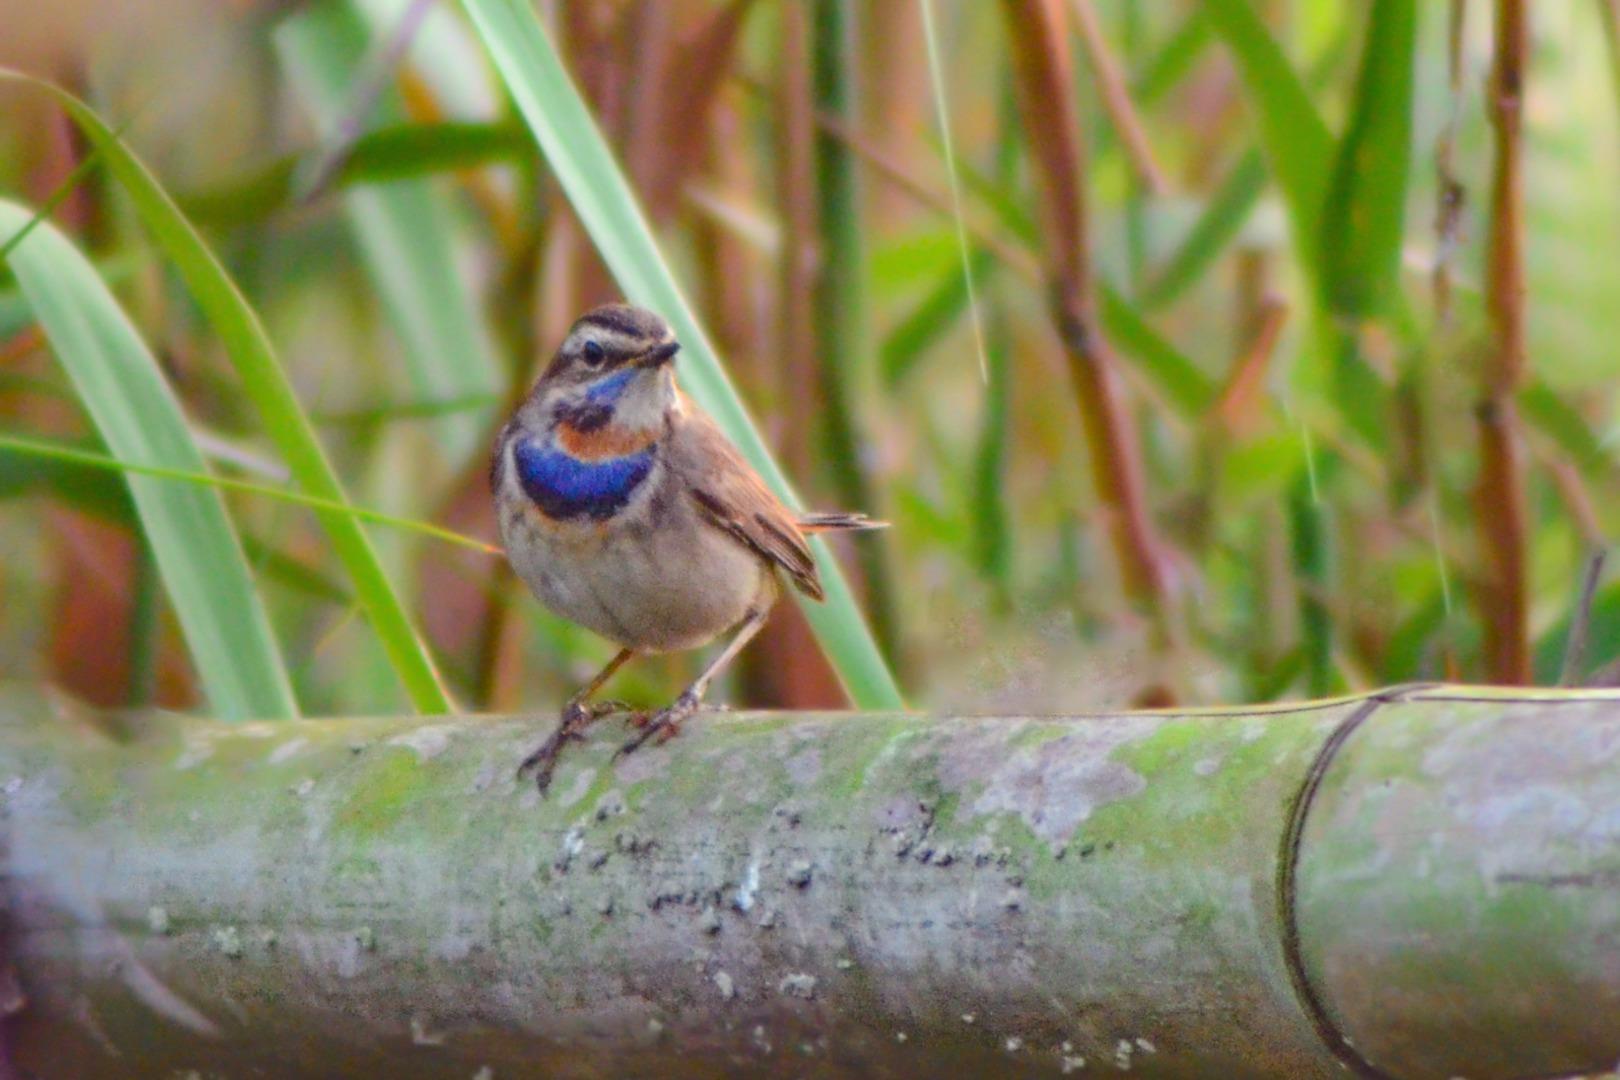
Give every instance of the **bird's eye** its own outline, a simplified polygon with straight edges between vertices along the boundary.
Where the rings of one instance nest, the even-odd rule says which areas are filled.
[[[599,366],[605,359],[605,352],[601,344],[595,341],[588,341],[583,345],[582,354],[585,362],[592,366]]]

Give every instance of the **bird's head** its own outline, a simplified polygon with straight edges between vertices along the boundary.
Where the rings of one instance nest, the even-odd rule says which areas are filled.
[[[608,304],[593,309],[576,320],[532,392],[528,405],[539,425],[564,421],[581,430],[599,429],[609,423],[633,429],[652,430],[661,426],[666,413],[676,401],[672,362],[680,346],[667,322],[650,311],[627,304]]]

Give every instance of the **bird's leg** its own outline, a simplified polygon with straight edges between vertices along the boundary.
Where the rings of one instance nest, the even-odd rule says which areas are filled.
[[[581,738],[585,729],[602,717],[627,708],[624,703],[615,701],[589,702],[589,698],[605,684],[635,653],[629,648],[619,651],[594,678],[570,698],[561,711],[558,727],[543,743],[522,762],[518,770],[519,777],[533,769],[538,790],[544,795],[550,784],[559,752],[566,741]]]
[[[712,679],[739,653],[764,625],[769,610],[764,606],[750,610],[729,642],[704,668],[697,677],[670,706],[653,715],[616,753],[616,758],[628,755],[656,736],[665,741],[677,733],[680,723],[696,711]]]

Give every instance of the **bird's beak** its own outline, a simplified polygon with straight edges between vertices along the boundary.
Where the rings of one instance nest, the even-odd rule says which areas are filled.
[[[663,365],[672,360],[681,347],[677,341],[671,340],[652,349],[642,356],[637,362],[638,366],[645,368],[655,368]]]

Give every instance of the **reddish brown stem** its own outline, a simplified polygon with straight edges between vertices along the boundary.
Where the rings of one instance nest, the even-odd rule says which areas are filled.
[[[1260,297],[1254,305],[1248,339],[1231,370],[1217,400],[1215,414],[1230,432],[1242,434],[1252,432],[1262,420],[1265,389],[1265,377],[1288,314],[1288,306],[1279,296],[1267,294]]]
[[[1002,0],[1012,46],[1016,93],[1034,167],[1040,220],[1046,243],[1046,274],[1052,315],[1066,354],[1087,441],[1093,481],[1107,515],[1113,544],[1128,593],[1158,614],[1165,615],[1171,587],[1161,543],[1147,511],[1144,475],[1134,423],[1125,401],[1116,360],[1097,323],[1088,251],[1084,188],[1085,168],[1072,87],[1072,61],[1058,0]]]
[[[779,290],[777,347],[782,369],[782,400],[787,403],[813,401],[816,393],[817,369],[815,352],[814,289],[818,268],[814,143],[816,135],[809,46],[809,15],[802,4],[787,4],[780,9],[781,31],[778,78],[775,101],[776,120],[777,198],[782,230],[778,276]],[[795,475],[809,478],[811,432],[805,410],[790,406],[783,410],[782,448]]]
[[[1493,335],[1484,370],[1481,400],[1477,411],[1482,462],[1476,494],[1484,560],[1484,584],[1481,597],[1488,678],[1501,683],[1524,684],[1532,678],[1528,632],[1526,505],[1524,486],[1524,454],[1514,398],[1526,369],[1523,236],[1522,88],[1528,48],[1528,15],[1525,0],[1499,0],[1497,5],[1495,55],[1490,92],[1490,110],[1495,143],[1486,293],[1486,303]]]
[[[1491,116],[1497,149],[1493,179],[1487,296],[1496,342],[1487,371],[1488,390],[1494,394],[1513,390],[1520,384],[1526,363],[1524,297],[1522,99],[1524,71],[1528,45],[1528,16],[1524,0],[1498,0],[1496,56],[1491,89]]]

